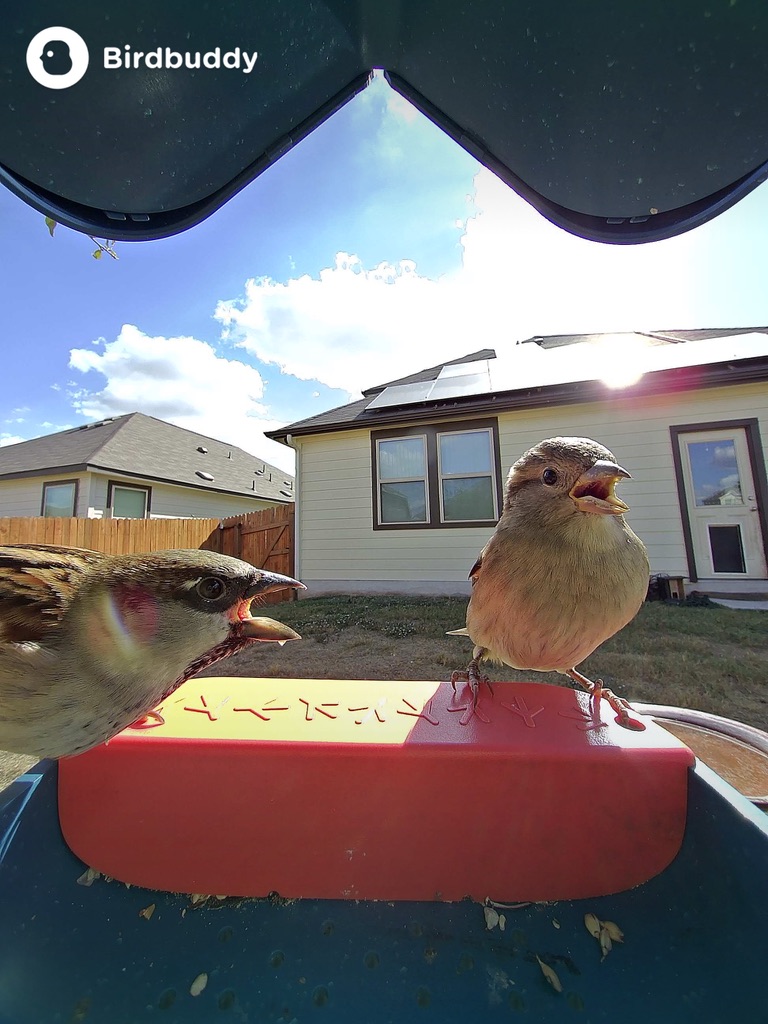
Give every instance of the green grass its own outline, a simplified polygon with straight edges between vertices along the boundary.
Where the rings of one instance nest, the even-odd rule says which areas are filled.
[[[709,607],[651,603],[644,605],[635,620],[583,662],[579,669],[592,679],[599,677],[623,697],[651,703],[690,707],[734,718],[768,730],[768,613]],[[398,679],[448,679],[452,669],[466,667],[472,649],[468,639],[444,635],[465,623],[466,599],[444,598],[337,596],[308,599],[269,607],[266,611],[295,628],[304,638],[279,650],[261,644],[227,663],[226,674],[323,678]],[[569,685],[557,674],[520,673],[505,667],[493,667],[490,674],[494,679],[539,679]]]

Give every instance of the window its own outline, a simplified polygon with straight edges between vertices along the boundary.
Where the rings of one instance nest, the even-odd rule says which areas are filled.
[[[392,524],[428,523],[427,468],[426,437],[421,437],[384,439],[378,441],[378,454],[380,509],[380,522]]]
[[[441,519],[447,522],[453,521],[492,520],[496,518],[493,479],[493,461],[492,440],[490,429],[438,434],[438,461],[440,481]]]
[[[497,428],[496,421],[477,421],[464,424],[442,424],[372,432],[374,529],[392,529],[478,525],[495,523],[498,518],[499,470]]]
[[[45,517],[74,517],[76,513],[78,486],[78,480],[65,480],[43,484],[41,515]]]
[[[151,488],[118,484],[110,481],[108,487],[108,505],[114,518],[147,518],[149,514],[151,492]]]

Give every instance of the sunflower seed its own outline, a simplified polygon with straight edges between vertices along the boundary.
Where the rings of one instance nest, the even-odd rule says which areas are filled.
[[[607,931],[610,937],[613,942],[624,942],[624,935],[618,925],[611,921],[602,921],[601,924],[603,928]]]
[[[537,955],[536,958],[543,974],[547,981],[555,991],[562,992],[562,986],[558,976],[552,967],[543,962]]]
[[[81,875],[77,879],[77,884],[89,887],[93,884],[93,882],[101,877],[101,873],[90,867]]]
[[[190,993],[193,997],[197,997],[202,993],[206,986],[208,981],[208,975],[204,971],[195,978],[190,987]]]
[[[587,913],[584,917],[584,922],[585,926],[591,935],[595,938],[599,938],[601,926],[601,924],[597,916],[591,913]]]
[[[499,913],[493,908],[485,905],[484,910],[484,915],[487,930],[493,930],[499,923]]]

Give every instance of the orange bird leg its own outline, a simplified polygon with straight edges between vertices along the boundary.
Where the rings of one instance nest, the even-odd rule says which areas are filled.
[[[609,689],[603,686],[603,682],[599,679],[593,682],[573,668],[564,673],[590,693],[593,701],[593,709],[599,716],[600,700],[605,699],[616,714],[616,721],[622,726],[637,731],[645,730],[645,725],[636,719],[632,718],[629,712],[634,710],[628,701],[616,695]]]

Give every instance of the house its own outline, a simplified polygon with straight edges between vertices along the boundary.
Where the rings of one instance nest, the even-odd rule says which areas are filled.
[[[689,590],[737,593],[767,592],[768,508],[764,440],[768,435],[768,328],[672,331],[615,335],[578,335],[531,338],[512,346],[500,356],[488,348],[364,391],[362,399],[271,432],[267,435],[294,447],[297,453],[297,573],[313,595],[337,591],[363,593],[467,594],[467,574],[499,517],[505,477],[511,464],[535,442],[552,435],[584,435],[605,443],[634,477],[621,483],[620,495],[630,506],[629,521],[648,547],[653,572],[685,578]]]
[[[224,517],[294,502],[294,477],[239,448],[143,414],[134,412],[0,448],[0,516],[37,516],[147,518],[180,517]]]

